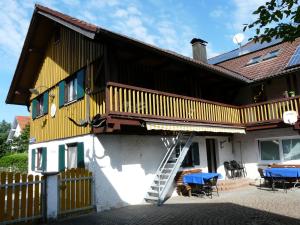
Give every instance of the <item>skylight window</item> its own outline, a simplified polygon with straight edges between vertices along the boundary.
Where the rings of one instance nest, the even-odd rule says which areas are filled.
[[[268,53],[264,56],[263,60],[267,60],[278,56],[279,52],[279,49],[275,50],[274,50]]]
[[[255,56],[257,57],[253,57],[246,65],[250,65],[258,63],[261,61],[261,56]]]
[[[296,50],[290,60],[287,66],[285,67],[292,67],[300,64],[300,46],[298,46]]]

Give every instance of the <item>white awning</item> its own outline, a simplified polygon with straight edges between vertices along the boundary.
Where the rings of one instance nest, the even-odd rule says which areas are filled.
[[[158,130],[179,131],[184,131],[203,132],[207,132],[224,133],[228,133],[245,134],[245,128],[241,127],[220,126],[216,125],[210,125],[200,124],[198,125],[186,124],[170,123],[154,122],[146,122],[146,126],[147,130]]]

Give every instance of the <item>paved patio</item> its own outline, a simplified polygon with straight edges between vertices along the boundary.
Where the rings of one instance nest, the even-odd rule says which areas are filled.
[[[255,187],[250,187],[245,189],[221,193],[219,197],[214,197],[213,199],[192,197],[175,197],[168,200],[164,205],[160,207],[149,205],[130,206],[99,213],[95,213],[61,221],[55,224],[99,224],[103,225],[122,224],[126,225],[141,224],[161,224],[168,225],[174,224],[195,225],[199,224],[208,225],[263,225],[300,224],[300,188],[293,190],[289,190],[287,194],[280,190],[276,192],[265,190],[259,190]]]

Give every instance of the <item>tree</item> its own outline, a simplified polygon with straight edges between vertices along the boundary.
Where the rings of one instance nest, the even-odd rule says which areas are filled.
[[[274,38],[281,38],[285,41],[294,41],[298,37],[300,37],[300,7],[298,4],[298,0],[268,0],[264,5],[257,7],[259,8],[252,13],[258,17],[254,22],[245,25],[244,30],[251,29],[256,29],[256,33],[253,38],[251,38],[248,40],[260,41],[261,43],[266,42],[270,42]]]
[[[16,152],[24,152],[28,151],[29,141],[30,131],[30,127],[31,126],[27,125],[26,126],[22,131],[19,137],[14,137],[11,144],[11,148]]]
[[[7,142],[6,143],[7,139],[11,126],[11,124],[3,120],[4,121],[0,122],[0,157],[4,155],[4,154],[10,150],[10,146]]]

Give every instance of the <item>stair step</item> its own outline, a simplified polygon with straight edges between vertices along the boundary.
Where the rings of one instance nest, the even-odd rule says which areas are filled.
[[[146,201],[152,201],[157,202],[158,201],[158,197],[150,196],[148,196],[144,198]]]
[[[148,196],[154,197],[158,197],[159,194],[158,191],[151,190],[147,192],[148,194]]]

